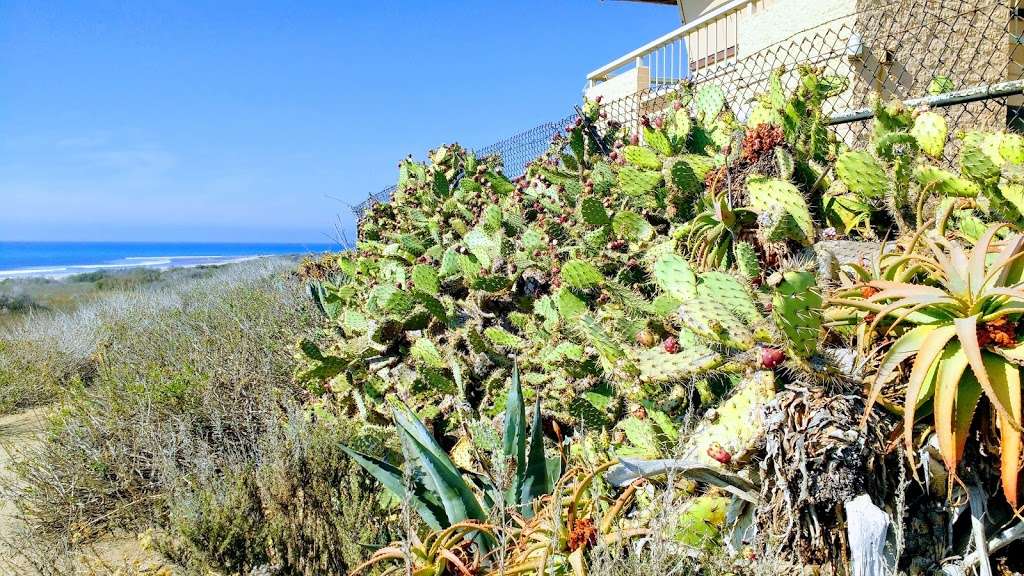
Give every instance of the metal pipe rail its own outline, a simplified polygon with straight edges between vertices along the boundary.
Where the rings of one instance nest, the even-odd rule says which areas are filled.
[[[1024,80],[1014,80],[994,84],[978,86],[936,95],[905,100],[904,104],[909,108],[925,105],[932,107],[944,107],[1009,96],[1018,95],[1024,93]],[[833,125],[849,123],[868,119],[874,117],[874,111],[871,106],[831,116],[827,123]]]

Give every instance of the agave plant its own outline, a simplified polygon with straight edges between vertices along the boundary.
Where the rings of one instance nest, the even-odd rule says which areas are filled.
[[[504,453],[514,461],[516,474],[513,485],[505,492],[486,479],[469,477],[460,472],[446,452],[441,448],[423,423],[404,405],[395,406],[393,413],[398,430],[407,467],[406,472],[387,462],[343,447],[344,451],[400,499],[407,500],[423,521],[433,530],[439,531],[464,522],[485,522],[488,517],[488,508],[496,506],[514,506],[526,517],[532,516],[532,503],[539,497],[550,492],[553,482],[551,478],[557,476],[558,461],[550,462],[545,458],[539,403],[535,404],[531,433],[528,444],[523,400],[518,371],[514,369],[506,407]]]
[[[931,410],[943,460],[953,478],[963,453],[976,409],[983,396],[995,411],[1000,432],[1002,489],[1007,500],[1016,508],[1019,459],[1021,455],[1021,382],[1017,358],[1016,326],[1024,307],[1024,235],[1013,233],[1000,240],[999,236],[1009,225],[993,224],[970,250],[944,237],[919,234],[915,242],[924,249],[912,250],[889,262],[902,280],[871,280],[859,288],[859,292],[835,299],[830,304],[868,311],[866,337],[884,328],[886,334],[901,334],[888,346],[870,383],[869,406],[874,403],[904,361],[914,358],[903,405],[904,433],[908,454],[913,454],[913,426],[917,419]]]

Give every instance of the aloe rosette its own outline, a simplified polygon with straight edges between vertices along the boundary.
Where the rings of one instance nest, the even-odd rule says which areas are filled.
[[[994,410],[1000,433],[1002,492],[1010,504],[1017,507],[1018,464],[1021,454],[1021,372],[1016,360],[1016,324],[1024,310],[1024,239],[1020,233],[1003,234],[1010,227],[1006,224],[992,224],[970,251],[957,241],[925,235],[918,236],[920,248],[889,262],[891,267],[919,272],[903,281],[871,280],[858,289],[862,297],[834,298],[830,304],[868,311],[866,337],[884,329],[883,334],[900,334],[891,344],[887,344],[870,384],[869,405],[873,404],[904,362],[913,359],[903,407],[904,437],[911,458],[914,450],[913,428],[917,419],[931,411],[944,463],[954,477],[963,454],[976,409],[983,397]]]

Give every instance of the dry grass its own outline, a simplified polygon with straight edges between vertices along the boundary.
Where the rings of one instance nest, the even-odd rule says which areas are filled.
[[[360,533],[373,544],[379,525],[366,516],[376,500],[355,490],[358,477],[338,452],[338,434],[351,435],[352,426],[340,423],[333,436],[306,421],[304,391],[292,384],[293,358],[290,345],[316,325],[310,304],[291,273],[291,262],[269,260],[230,267],[213,277],[176,286],[115,294],[71,313],[39,315],[7,329],[4,335],[3,367],[17,366],[18,377],[0,381],[0,390],[27,375],[49,386],[6,407],[56,399],[40,442],[21,451],[12,466],[17,477],[5,481],[5,493],[14,499],[26,533],[3,535],[22,546],[21,565],[46,566],[42,574],[72,574],[91,544],[153,529],[162,549],[195,568],[266,564],[268,558],[287,557],[294,566],[316,563],[348,546],[348,557],[363,553],[353,539],[338,538],[338,529]],[[132,562],[98,561],[95,573],[136,573]],[[238,526],[240,515],[253,513],[245,517],[269,521]],[[13,342],[19,347],[17,355],[7,353]]]

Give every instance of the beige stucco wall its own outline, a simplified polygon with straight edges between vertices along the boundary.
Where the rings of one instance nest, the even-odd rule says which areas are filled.
[[[755,53],[781,41],[792,38],[797,41],[802,37],[814,35],[829,27],[838,28],[845,22],[852,20],[851,15],[856,11],[856,0],[759,0],[751,3],[750,8],[741,12],[739,54],[741,58]]]
[[[854,75],[857,100],[866,101],[871,93],[877,93],[886,99],[896,98],[903,99],[925,95],[932,76],[943,75],[952,80],[956,89],[999,82],[1020,71],[1011,64],[1011,49],[1007,27],[1011,27],[1007,0],[972,0],[968,6],[949,1],[909,0],[893,3],[888,0],[860,0],[856,27],[867,38],[865,59]],[[981,102],[949,109],[960,118],[969,118],[972,125],[1000,125],[1005,123],[1005,109],[993,102]]]
[[[587,88],[584,96],[589,100],[595,100],[599,98],[606,102],[614,101],[634,94],[650,86],[650,68],[643,66],[633,68]]]

